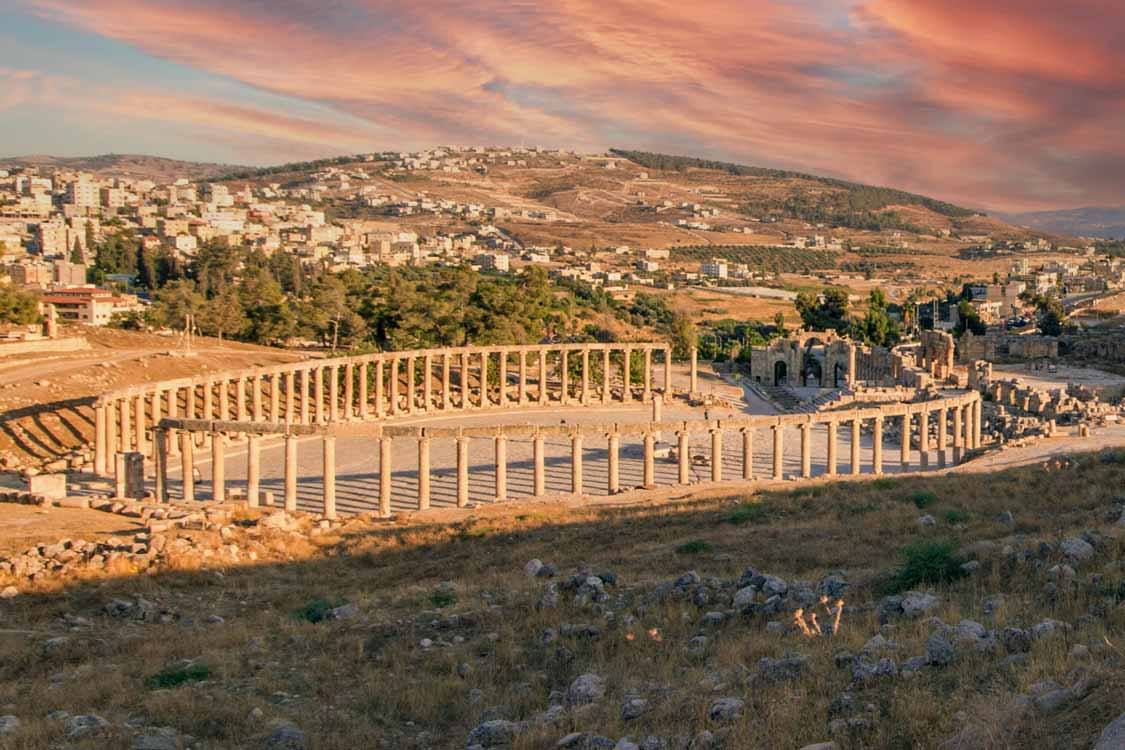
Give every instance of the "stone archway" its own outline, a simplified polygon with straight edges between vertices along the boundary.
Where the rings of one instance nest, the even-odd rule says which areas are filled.
[[[817,387],[821,386],[823,378],[823,369],[819,360],[810,353],[807,354],[802,368],[801,379],[802,386],[807,387],[812,386]]]
[[[833,387],[838,388],[845,386],[848,380],[848,369],[842,362],[835,362],[833,369]]]
[[[777,360],[774,364],[774,386],[778,386],[787,385],[788,381],[788,364],[783,360]]]

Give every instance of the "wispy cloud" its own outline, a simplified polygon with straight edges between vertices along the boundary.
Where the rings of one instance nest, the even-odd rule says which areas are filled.
[[[325,120],[248,108],[240,102],[205,102],[165,90],[152,108],[133,95],[128,106],[191,127],[262,137],[307,150],[345,151],[377,134],[389,147],[454,142],[532,142],[582,147],[623,145],[680,150],[889,183],[968,203],[1012,207],[1104,202],[1125,192],[1125,175],[1102,168],[1124,159],[1125,57],[1118,39],[1125,29],[1125,8],[1116,0],[985,0],[970,4],[931,0],[858,0],[852,4],[806,0],[552,0],[524,1],[286,0],[24,0],[44,19],[68,24],[126,43],[154,56],[325,108]]]

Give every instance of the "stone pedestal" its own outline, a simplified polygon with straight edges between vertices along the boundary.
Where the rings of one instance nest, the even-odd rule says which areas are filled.
[[[144,482],[144,458],[142,453],[135,451],[126,451],[115,454],[115,496],[121,498],[142,499],[145,493]]]

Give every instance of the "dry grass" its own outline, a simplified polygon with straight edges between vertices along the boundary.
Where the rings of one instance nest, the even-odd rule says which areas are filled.
[[[111,734],[69,743],[68,747],[122,747],[129,741],[125,723],[177,727],[212,748],[256,747],[267,729],[251,712],[294,720],[308,735],[311,748],[461,748],[470,729],[485,717],[529,719],[547,708],[549,694],[589,671],[607,678],[607,698],[550,726],[528,729],[517,737],[516,750],[551,747],[569,731],[589,731],[611,737],[688,736],[711,725],[706,710],[714,698],[736,696],[747,701],[742,718],[731,725],[726,748],[794,748],[828,739],[829,704],[850,686],[850,671],[835,668],[834,653],[859,650],[879,629],[874,606],[904,544],[924,536],[967,544],[995,541],[977,574],[936,590],[944,599],[939,615],[950,624],[967,617],[993,628],[1028,626],[1050,617],[1075,625],[1065,637],[1036,641],[1024,666],[1000,667],[998,655],[963,658],[951,667],[853,692],[860,707],[870,704],[873,729],[841,745],[886,748],[936,747],[969,720],[991,739],[981,747],[1085,748],[1118,712],[1125,687],[1125,618],[1121,538],[1112,539],[1055,600],[1044,597],[1045,571],[1059,556],[1050,551],[1041,566],[1015,562],[1002,548],[1018,551],[1094,528],[1108,529],[1107,512],[1125,499],[1125,454],[1087,455],[1072,469],[1028,467],[988,476],[949,476],[814,485],[791,491],[631,508],[563,510],[537,505],[439,527],[414,521],[374,527],[359,523],[309,544],[268,536],[269,559],[256,566],[216,570],[190,558],[162,574],[35,584],[40,591],[0,604],[0,712],[20,716],[24,728],[0,747],[22,750],[59,745],[64,725],[46,717],[51,711],[96,712],[115,723]],[[767,633],[764,620],[737,618],[716,628],[700,628],[700,616],[710,608],[674,599],[646,602],[654,586],[692,568],[702,576],[736,580],[747,566],[791,580],[814,580],[830,571],[845,570],[851,584],[841,635],[813,640]],[[526,577],[522,567],[532,557],[555,563],[563,580],[581,565],[618,574],[606,607],[581,606],[563,591],[558,609],[536,609],[545,581]],[[1042,679],[1070,685],[1076,665],[1101,678],[1103,684],[1079,704],[1050,715],[1030,714],[1015,722],[1005,710],[1011,698]],[[158,624],[110,618],[100,610],[114,596],[147,599],[176,614],[174,623]],[[807,672],[794,681],[764,685],[754,677],[758,659],[793,651],[809,657]],[[311,623],[293,614],[317,599],[355,602],[360,613],[348,619]],[[157,690],[145,680],[183,660],[207,666],[208,679]],[[887,632],[899,645],[896,661],[920,654],[930,628],[914,620]],[[596,625],[601,635],[544,643],[541,634],[566,622]],[[636,721],[622,722],[619,709],[627,693],[649,696],[654,709]],[[1119,649],[1094,649],[1085,661],[1067,655],[1074,643],[1100,644],[1107,639]],[[1006,604],[989,617],[981,610],[984,598],[1003,593]],[[701,655],[687,652],[686,643],[702,631],[710,640]],[[923,511],[938,518],[938,527],[920,530],[916,519]],[[930,492],[935,498],[920,512],[911,497]],[[60,618],[69,613],[90,621],[69,628]],[[953,526],[944,519],[951,509],[967,515]],[[1015,513],[1014,527],[997,521],[1005,509]]]

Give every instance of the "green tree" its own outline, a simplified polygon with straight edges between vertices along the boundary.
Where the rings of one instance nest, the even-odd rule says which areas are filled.
[[[149,322],[156,326],[166,326],[174,329],[183,327],[188,316],[199,316],[206,303],[204,297],[197,292],[194,284],[191,280],[181,279],[172,282],[158,291],[153,305],[149,309]]]
[[[11,284],[0,284],[0,322],[17,325],[28,325],[37,323],[42,320],[39,310],[39,293],[24,289]]]
[[[232,334],[237,335],[247,323],[242,304],[234,288],[225,288],[203,304],[200,313],[200,325],[203,331],[217,337],[221,342],[225,335]]]

